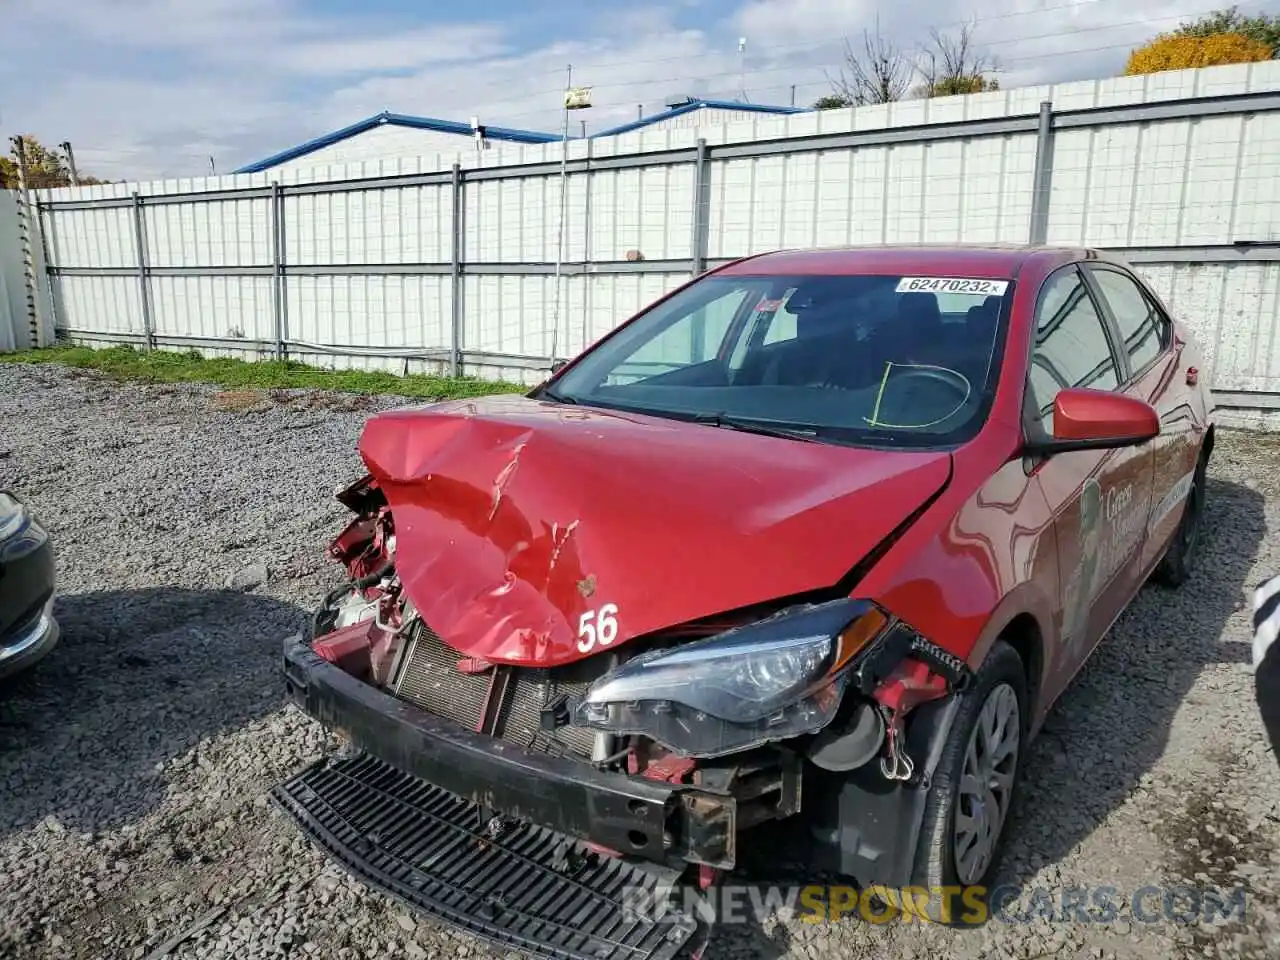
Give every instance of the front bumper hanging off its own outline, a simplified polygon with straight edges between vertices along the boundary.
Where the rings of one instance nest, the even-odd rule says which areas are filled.
[[[687,946],[700,928],[692,917],[672,905],[661,911],[649,906],[667,900],[688,861],[733,866],[736,808],[734,798],[684,785],[602,772],[576,761],[529,752],[434,717],[359,680],[319,656],[298,636],[285,642],[284,663],[288,694],[305,712],[351,740],[355,756],[321,761],[275,789],[274,799],[312,839],[362,880],[417,908],[497,944],[538,956],[598,959],[624,956],[636,960],[668,960]],[[600,855],[590,844],[629,854],[626,859]]]
[[[304,833],[362,881],[419,910],[499,946],[534,956],[590,960],[670,960],[708,929],[668,900],[678,878],[678,870],[602,857],[546,828],[519,822],[497,831],[484,808],[393,768],[365,753],[352,758],[322,761],[276,789],[274,799],[296,821]]]
[[[663,864],[679,859],[721,868],[734,867],[737,808],[734,797],[685,785],[603,772],[572,759],[527,752],[512,744],[467,730],[434,716],[352,676],[318,655],[299,635],[285,641],[284,668],[287,689],[294,702],[323,725],[346,736],[353,745],[400,770],[502,815],[528,821],[627,855]]]

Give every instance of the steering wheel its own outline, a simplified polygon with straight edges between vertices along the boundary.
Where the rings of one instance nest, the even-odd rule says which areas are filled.
[[[973,388],[967,377],[955,370],[938,365],[916,364],[904,364],[900,366],[889,364],[880,383],[872,416],[863,420],[874,427],[887,427],[893,429],[923,429],[943,422],[955,414],[969,398]],[[907,382],[911,378],[949,387],[961,396],[958,403],[942,416],[925,423],[890,423],[880,418],[881,400],[890,383],[898,387]]]
[[[964,375],[953,369],[935,365],[896,364],[886,377],[886,383],[892,381],[901,384],[907,378],[914,377],[931,382],[948,386],[964,396],[961,403],[968,399],[972,389],[970,382]]]

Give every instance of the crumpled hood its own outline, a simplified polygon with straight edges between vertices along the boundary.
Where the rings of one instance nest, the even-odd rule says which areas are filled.
[[[359,453],[387,495],[395,520],[397,570],[409,599],[441,638],[467,656],[520,665],[558,665],[614,648],[635,636],[777,598],[831,586],[948,480],[949,454],[875,451],[773,438],[644,415],[569,406],[510,396],[444,403],[383,413],[366,423]]]

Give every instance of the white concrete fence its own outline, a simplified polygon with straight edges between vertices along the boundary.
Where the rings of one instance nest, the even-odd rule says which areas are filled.
[[[677,284],[726,259],[779,247],[894,242],[1041,242],[1098,246],[1119,251],[1140,269],[1204,343],[1215,392],[1244,422],[1280,419],[1280,62],[1266,62],[775,117],[693,130],[649,131],[593,141],[571,141],[563,169],[561,144],[224,177],[40,191],[32,200],[49,256],[53,319],[60,337],[93,344],[134,343],[248,357],[285,356],[336,365],[412,370],[458,370],[478,376],[537,381],[555,357],[571,355]],[[0,264],[12,260],[7,216],[0,204]],[[557,311],[556,266],[563,183],[564,246]]]
[[[17,192],[0,191],[0,353],[51,344],[55,336],[51,296],[52,282],[44,268],[44,261],[38,244],[39,236],[22,223],[22,213],[30,207],[20,206]],[[29,237],[35,244],[25,242]]]

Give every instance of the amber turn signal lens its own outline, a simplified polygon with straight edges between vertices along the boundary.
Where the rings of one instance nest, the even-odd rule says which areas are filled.
[[[880,635],[888,621],[887,616],[879,610],[873,608],[864,614],[842,631],[838,638],[836,655],[831,668],[831,673],[840,670],[855,656]]]

